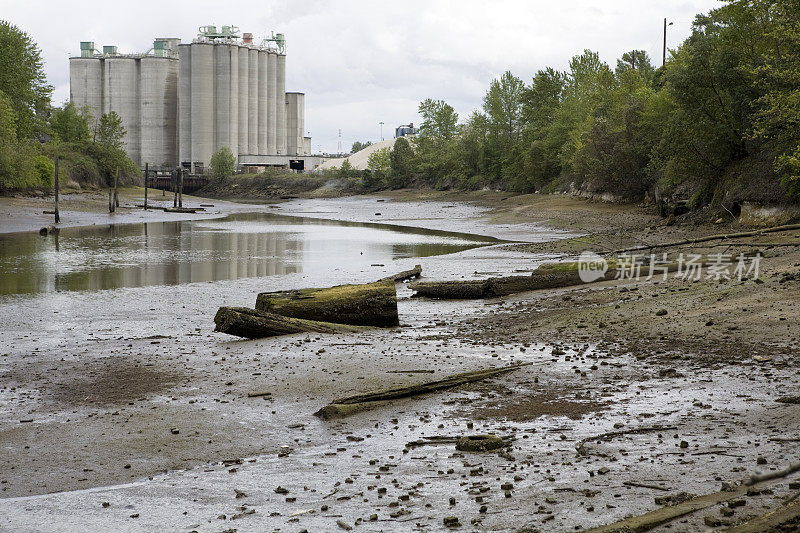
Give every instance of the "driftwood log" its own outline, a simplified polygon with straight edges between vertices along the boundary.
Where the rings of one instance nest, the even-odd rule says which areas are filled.
[[[293,318],[278,315],[273,313],[238,307],[220,307],[214,319],[216,326],[214,331],[225,333],[246,338],[260,338],[307,332],[324,333],[344,333],[361,331],[365,328],[348,325]]]
[[[363,326],[390,327],[399,325],[395,285],[392,279],[361,285],[344,285],[328,288],[316,288],[262,293],[257,296],[256,310],[272,313],[286,317],[325,322]]]
[[[381,404],[386,401],[421,395],[469,383],[486,379],[516,370],[531,363],[516,363],[504,367],[479,370],[456,374],[443,379],[409,386],[388,389],[341,398],[335,399],[314,414],[319,417],[325,419],[337,418],[368,409]]]
[[[390,280],[396,282],[401,282],[413,278],[417,278],[421,276],[422,269],[421,265],[417,265],[412,269],[404,271],[398,273],[381,279],[380,281]]]
[[[421,282],[410,283],[409,287],[417,293],[413,296],[445,299],[474,299],[498,297],[528,291],[559,288],[580,285],[587,282],[581,280],[577,262],[543,264],[528,276],[491,277],[483,280],[468,280]],[[608,270],[594,282],[613,280],[618,274],[616,261],[608,261]],[[678,263],[656,265],[655,277],[661,274],[659,267],[673,273],[678,269]],[[647,277],[649,263],[641,264],[641,275]],[[698,263],[705,264],[705,260]]]

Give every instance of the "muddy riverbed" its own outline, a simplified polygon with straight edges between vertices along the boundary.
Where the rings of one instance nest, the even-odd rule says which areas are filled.
[[[32,531],[66,530],[289,531],[435,531],[445,529],[444,518],[455,517],[463,530],[576,531],[659,508],[655,498],[682,492],[705,494],[757,472],[778,471],[796,460],[800,431],[797,405],[774,401],[797,392],[798,280],[781,281],[800,264],[793,247],[769,249],[760,280],[612,282],[487,300],[445,302],[413,298],[405,284],[398,284],[400,328],[343,335],[302,335],[247,341],[213,333],[212,317],[220,305],[253,306],[257,292],[372,280],[420,263],[427,279],[473,279],[528,270],[559,255],[558,242],[575,247],[575,233],[592,233],[592,227],[545,222],[546,212],[529,217],[438,197],[419,202],[369,197],[355,199],[301,200],[250,210],[356,223],[380,223],[477,236],[461,250],[410,251],[320,270],[300,261],[296,270],[198,281],[188,277],[174,284],[123,283],[89,290],[20,291],[0,296],[0,529]],[[312,414],[334,397],[435,379],[457,372],[512,363],[533,363],[513,373],[450,391],[395,402],[339,420],[322,421]],[[717,505],[662,526],[665,531],[703,531],[708,514],[732,523],[779,506],[796,478],[778,479],[768,492],[752,495],[727,518]],[[431,437],[450,437],[489,432],[506,437],[511,445],[499,452],[461,453],[450,443],[407,444]],[[620,211],[621,226],[633,235],[654,224],[654,218]],[[601,218],[610,227],[616,215],[605,210]],[[516,244],[487,242],[483,237],[503,239]]]

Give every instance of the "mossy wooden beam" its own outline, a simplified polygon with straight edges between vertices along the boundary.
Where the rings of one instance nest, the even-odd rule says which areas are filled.
[[[360,326],[391,327],[399,325],[395,284],[391,278],[377,282],[359,285],[343,285],[327,288],[310,288],[295,290],[262,293],[258,295],[256,303],[257,310],[293,318]]]
[[[318,333],[345,333],[362,331],[366,328],[356,326],[293,318],[247,308],[237,307],[220,307],[214,319],[216,325],[215,331],[246,338],[260,338],[299,333],[311,332]]]

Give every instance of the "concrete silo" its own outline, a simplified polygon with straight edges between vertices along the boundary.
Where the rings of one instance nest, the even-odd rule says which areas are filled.
[[[191,113],[191,160],[195,173],[201,168],[205,169],[214,151],[214,76],[213,53],[214,45],[206,43],[191,43],[191,50]]]
[[[287,152],[286,125],[286,109],[285,86],[286,58],[285,54],[278,54],[276,66],[276,96],[277,100],[276,119],[276,153],[284,156]]]
[[[191,162],[192,131],[191,124],[191,54],[192,48],[188,45],[182,45],[178,47],[179,67],[178,90],[178,162]]]
[[[86,109],[94,119],[98,119],[102,114],[103,93],[102,74],[103,63],[99,58],[90,57],[76,57],[70,59],[70,100],[79,111]],[[94,43],[86,43],[81,44],[91,46],[93,51]]]
[[[267,97],[267,123],[268,137],[267,154],[277,154],[277,106],[278,102],[277,93],[277,54],[269,50],[268,55]]]
[[[264,50],[259,50],[258,53],[258,117],[258,154],[261,155],[267,154],[268,144],[268,84],[267,80],[268,76],[268,53]]]
[[[214,79],[214,135],[212,152],[223,146],[230,146],[230,109],[231,93],[230,89],[231,71],[230,51],[228,44],[217,44],[213,45],[214,53],[213,75]]]
[[[286,99],[286,122],[287,155],[292,156],[299,155],[303,155],[304,147],[304,94],[296,92],[285,93]]]
[[[234,156],[238,158],[239,150],[239,72],[238,64],[239,56],[239,45],[233,44],[228,47],[228,51],[230,58],[230,71],[229,75],[230,91],[230,99],[228,103],[229,109],[230,131],[229,144]]]
[[[258,155],[258,130],[259,126],[258,103],[258,69],[259,65],[258,60],[258,49],[248,49],[249,59],[249,73],[248,124],[248,154],[254,155]]]
[[[176,148],[177,134],[177,105],[178,61],[159,57],[146,56],[141,58],[139,67],[140,153],[139,165],[149,164],[151,167],[172,166],[177,158]]]
[[[139,165],[140,161],[140,126],[138,69],[137,61],[133,57],[119,56],[111,56],[104,59],[103,80],[103,113],[115,112],[121,117],[122,126],[126,131],[123,141],[124,148],[130,158]]]
[[[238,50],[239,59],[238,66],[238,84],[239,88],[238,107],[238,124],[239,130],[238,134],[239,154],[249,154],[249,126],[248,115],[249,93],[249,49],[241,46]]]

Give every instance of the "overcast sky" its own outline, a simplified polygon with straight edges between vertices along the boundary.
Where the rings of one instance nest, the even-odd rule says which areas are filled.
[[[656,65],[660,65],[664,16],[675,24],[668,29],[668,47],[675,47],[688,36],[694,15],[721,6],[718,0],[531,0],[476,1],[412,0],[388,1],[314,0],[229,2],[204,0],[113,2],[108,1],[0,0],[0,16],[27,31],[42,49],[48,80],[55,86],[54,102],[59,104],[69,98],[68,56],[79,54],[79,41],[94,41],[97,46],[117,44],[121,53],[143,52],[150,48],[154,37],[178,37],[190,42],[200,25],[234,25],[259,37],[273,31],[287,35],[287,90],[306,92],[306,128],[313,136],[313,149],[336,152],[340,128],[345,152],[355,140],[380,140],[380,121],[384,121],[384,138],[392,137],[395,125],[418,121],[417,104],[425,98],[446,99],[463,118],[479,106],[490,81],[508,69],[527,83],[538,69],[550,66],[565,70],[571,57],[586,48],[598,51],[602,59],[613,66],[621,53],[635,48],[647,50]]]

